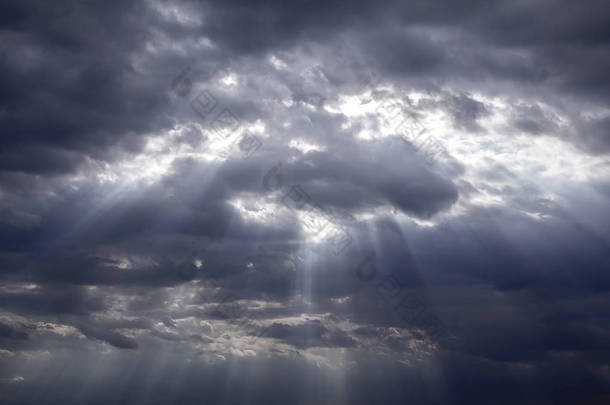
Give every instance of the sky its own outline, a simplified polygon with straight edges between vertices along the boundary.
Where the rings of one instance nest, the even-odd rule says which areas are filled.
[[[608,404],[610,399],[610,9],[607,1],[532,0],[388,1],[137,0],[131,1],[63,0],[3,0],[0,6],[0,396],[2,404],[191,404]]]

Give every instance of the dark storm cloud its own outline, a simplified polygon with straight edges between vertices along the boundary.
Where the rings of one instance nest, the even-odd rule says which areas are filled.
[[[73,1],[8,1],[0,7],[0,392],[7,403],[71,402],[292,403],[606,403],[610,391],[608,297],[610,288],[607,215],[608,87],[610,16],[606,2],[534,1],[391,2],[293,1]],[[255,133],[262,145],[248,157],[239,145],[223,160],[212,150],[220,135],[214,132],[214,116],[195,111],[191,100],[205,90],[246,129]],[[379,109],[357,112],[372,104],[400,101],[399,118],[416,117],[426,123],[428,131],[458,155],[427,160],[394,129],[386,134],[387,119]],[[302,220],[312,206],[353,238],[346,249],[335,253],[330,243],[319,243]],[[549,150],[510,149],[513,140],[539,142]],[[189,80],[181,91],[174,84],[187,67]],[[420,319],[437,319],[437,334]],[[378,80],[366,88],[361,81],[373,74]],[[557,152],[566,143],[577,146],[567,154]]]
[[[539,2],[534,5],[509,6],[500,2],[472,2],[467,5],[397,4],[382,9],[366,2],[345,6],[342,2],[289,4],[264,2],[256,6],[239,2],[205,3],[193,2],[189,7],[205,15],[203,27],[179,29],[150,9],[144,14],[152,26],[134,14],[135,9],[146,9],[145,5],[116,3],[103,7],[95,2],[84,2],[73,7],[71,2],[56,8],[73,10],[63,19],[54,17],[48,4],[41,9],[39,3],[7,2],[6,15],[15,15],[3,33],[2,96],[8,108],[2,118],[3,146],[3,169],[40,173],[67,172],[82,164],[85,156],[104,160],[113,159],[108,147],[118,147],[129,152],[140,150],[144,133],[170,126],[163,113],[168,107],[166,76],[184,59],[161,57],[135,65],[132,57],[144,49],[156,29],[165,29],[178,41],[202,34],[221,44],[215,56],[222,63],[245,49],[259,53],[272,49],[284,49],[300,41],[316,41],[354,30],[363,33],[363,42],[350,44],[360,51],[374,56],[370,59],[398,78],[411,76],[429,78],[460,79],[460,75],[470,80],[473,69],[485,69],[486,77],[505,78],[519,84],[530,65],[543,66],[563,83],[586,93],[604,91],[603,47],[608,33],[599,29],[604,14],[594,12],[602,3],[580,8],[564,2]],[[427,33],[416,34],[402,31],[402,26],[435,26],[442,24],[457,35],[446,39],[431,39]],[[492,40],[496,46],[521,47],[525,55],[504,56],[481,40]],[[592,58],[596,63],[566,64],[566,62]],[[385,22],[380,29],[363,22],[380,20]],[[542,20],[551,21],[561,29],[546,29]],[[471,36],[475,36],[475,55],[468,54],[472,47]],[[502,21],[507,30],[498,30],[496,21]],[[549,9],[558,19],[549,18]],[[388,15],[393,6],[399,10]],[[574,50],[574,41],[582,46]],[[152,62],[160,66],[151,70]],[[104,28],[111,23],[112,31]],[[505,21],[518,22],[510,26]],[[542,76],[536,82],[545,83]]]
[[[105,308],[104,302],[102,297],[91,295],[84,289],[80,287],[70,286],[59,286],[55,285],[32,291],[3,291],[0,295],[0,300],[2,307],[17,313],[30,314],[87,314],[91,312],[99,311]]]
[[[311,321],[306,323],[297,325],[288,325],[279,323],[275,323],[265,330],[265,337],[268,337],[285,341],[297,348],[304,348],[317,346],[330,347],[351,347],[357,343],[343,331],[331,331],[319,321]]]
[[[25,332],[17,329],[11,326],[6,324],[0,323],[0,337],[7,339],[24,340],[28,340],[28,334]]]
[[[108,330],[107,326],[99,327],[82,326],[80,329],[87,337],[98,339],[104,341],[117,348],[122,349],[137,349],[138,345],[136,341],[129,337],[123,335],[119,333]]]
[[[41,9],[39,2],[7,2],[5,7],[17,16],[1,32],[2,74],[0,81],[1,97],[5,107],[0,125],[2,133],[2,169],[40,173],[69,172],[83,162],[85,156],[100,159],[113,159],[108,153],[108,148],[119,145],[128,151],[139,150],[142,134],[163,127],[162,107],[167,104],[164,89],[160,82],[136,69],[130,58],[143,46],[146,35],[146,26],[137,23],[137,17],[130,12],[139,6],[115,3],[101,8],[96,2],[87,2],[63,19],[53,15],[54,7],[45,4]],[[58,11],[73,7],[70,0],[56,5]]]
[[[350,210],[354,210],[382,204],[386,202],[397,208],[423,217],[429,216],[451,205],[457,199],[457,194],[452,184],[431,172],[422,164],[412,164],[405,160],[411,153],[401,141],[393,140],[387,142],[355,145],[346,139],[335,153],[311,152],[296,164],[284,165],[286,179],[303,186],[317,204],[335,206]],[[398,163],[395,165],[379,164],[383,158]],[[325,174],[325,182],[319,181],[321,172]],[[366,148],[367,154],[362,153]]]

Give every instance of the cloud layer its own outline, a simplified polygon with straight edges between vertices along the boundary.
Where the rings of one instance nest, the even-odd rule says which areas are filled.
[[[610,196],[610,88],[606,77],[610,63],[610,12],[605,1],[469,1],[353,2],[329,1],[120,1],[72,0],[53,2],[7,0],[0,7],[0,394],[6,403],[70,402],[75,403],[451,403],[602,404],[610,399],[610,273],[608,203]]]

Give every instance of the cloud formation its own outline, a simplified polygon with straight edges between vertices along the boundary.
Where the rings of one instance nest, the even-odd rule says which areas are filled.
[[[0,394],[6,403],[74,402],[83,403],[404,403],[606,403],[610,395],[609,300],[610,88],[608,84],[610,12],[605,1],[401,1],[375,2],[140,0],[132,2],[7,0],[0,7]]]

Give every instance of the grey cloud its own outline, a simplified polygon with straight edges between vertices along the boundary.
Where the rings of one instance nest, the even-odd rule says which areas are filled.
[[[0,337],[8,339],[21,340],[28,340],[28,335],[27,333],[12,326],[0,322]]]
[[[86,336],[104,341],[111,345],[120,349],[137,349],[138,347],[136,340],[116,332],[110,331],[105,329],[101,329],[88,327],[82,327],[81,330]]]
[[[556,117],[543,111],[538,105],[517,105],[514,109],[513,125],[519,130],[529,134],[536,135],[553,133],[557,133],[559,130]]]
[[[268,328],[264,329],[264,336],[284,341],[292,345],[297,348],[304,348],[320,346],[325,347],[352,347],[357,343],[343,331],[339,330],[330,330],[318,320],[295,325],[288,325],[280,323],[274,323]]]

